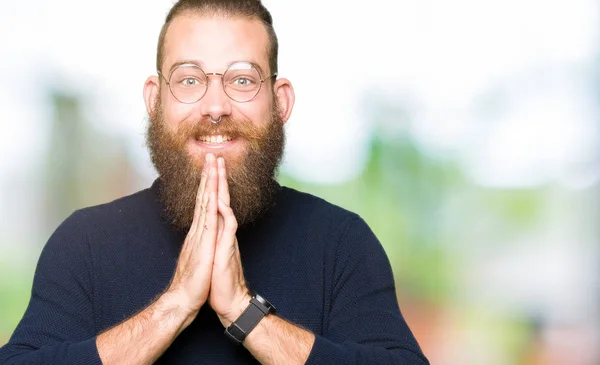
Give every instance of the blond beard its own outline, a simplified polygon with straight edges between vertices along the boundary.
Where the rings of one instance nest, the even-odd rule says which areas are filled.
[[[237,120],[224,116],[219,124],[214,125],[206,119],[193,123],[183,122],[175,132],[171,132],[166,125],[160,99],[156,110],[150,117],[147,133],[147,143],[152,161],[159,174],[160,197],[171,224],[180,229],[186,229],[190,227],[195,206],[195,199],[200,180],[203,161],[195,160],[189,153],[187,148],[190,138],[197,138],[203,135],[226,134],[232,137],[245,139],[247,143],[246,154],[235,159],[224,154],[228,168],[228,181],[231,200],[230,204],[235,214],[239,226],[254,222],[272,207],[280,188],[276,180],[276,173],[282,157],[285,141],[283,125],[278,107],[274,101],[270,120],[264,128],[255,127],[250,120]]]

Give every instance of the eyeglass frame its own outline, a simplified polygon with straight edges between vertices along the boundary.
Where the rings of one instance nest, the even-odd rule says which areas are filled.
[[[279,74],[276,72],[269,76],[260,79],[260,83],[257,91],[252,98],[244,101],[239,101],[232,98],[226,91],[224,83],[224,76],[231,68],[234,64],[245,63],[250,64],[259,73],[259,77],[263,77],[260,68],[252,62],[242,61],[237,61],[228,66],[226,70],[222,73],[213,72],[211,73],[206,73],[198,64],[190,62],[177,65],[169,74],[169,79],[168,81],[161,71],[157,70],[158,75],[164,80],[168,87],[170,92],[175,99],[181,103],[186,104],[193,104],[199,102],[206,94],[212,82],[209,76],[221,76],[220,78],[223,91],[232,101],[239,103],[245,103],[253,100],[260,92],[265,81]],[[182,66],[192,66],[198,68],[207,78],[208,82],[204,92],[196,101],[190,102],[182,102],[172,91],[170,80],[174,72]]]

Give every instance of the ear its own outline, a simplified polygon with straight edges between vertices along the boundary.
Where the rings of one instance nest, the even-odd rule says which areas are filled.
[[[282,78],[276,81],[274,85],[274,93],[277,100],[283,122],[287,122],[291,115],[295,101],[295,94],[291,83],[288,79]]]
[[[156,76],[149,76],[145,83],[143,91],[146,108],[148,115],[153,115],[156,107],[155,103],[156,104],[160,90],[160,84],[159,86],[160,79]]]

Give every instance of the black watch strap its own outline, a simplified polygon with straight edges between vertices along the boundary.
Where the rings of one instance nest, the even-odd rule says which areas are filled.
[[[263,317],[270,313],[274,313],[276,308],[263,298],[256,293],[251,299],[249,304],[241,315],[230,326],[225,329],[225,335],[235,343],[241,344],[249,333],[253,330]]]

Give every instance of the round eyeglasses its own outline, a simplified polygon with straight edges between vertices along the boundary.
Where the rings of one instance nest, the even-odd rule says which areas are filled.
[[[168,80],[164,77],[160,71],[156,71],[164,79],[174,97],[179,101],[186,104],[192,104],[198,101],[204,96],[210,85],[210,80],[208,76],[221,76],[221,83],[224,91],[228,97],[237,102],[241,103],[250,101],[259,93],[263,83],[269,78],[277,76],[277,73],[262,79],[260,72],[252,63],[246,62],[237,62],[229,66],[225,73],[206,73],[198,66],[194,64],[182,64],[178,66],[171,73]]]

